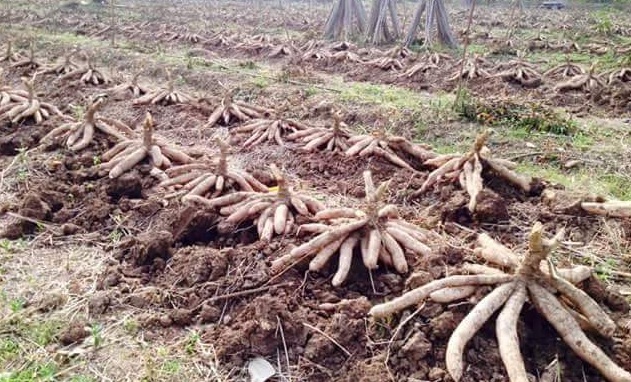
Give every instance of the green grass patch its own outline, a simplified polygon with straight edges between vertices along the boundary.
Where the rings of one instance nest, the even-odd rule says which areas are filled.
[[[335,87],[340,90],[339,99],[344,102],[353,102],[373,104],[377,104],[383,107],[388,108],[416,110],[419,109],[427,98],[422,96],[418,93],[409,90],[394,86],[375,84],[362,82],[337,83]]]
[[[595,194],[623,200],[631,200],[631,178],[621,175],[608,173],[602,174],[595,174],[591,171],[584,169],[568,172],[564,172],[557,167],[551,165],[547,165],[527,163],[520,163],[517,168],[517,171],[526,174],[560,184],[569,189],[581,190],[582,192]]]
[[[517,138],[524,138],[532,132],[547,133],[571,136],[577,133],[577,125],[575,121],[560,114],[555,111],[540,104],[518,104],[508,100],[478,99],[463,94],[455,105],[455,110],[461,117],[470,122],[474,122],[489,126],[504,126],[513,130]]]

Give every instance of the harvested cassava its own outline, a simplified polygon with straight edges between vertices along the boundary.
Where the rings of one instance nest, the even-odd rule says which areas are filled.
[[[456,69],[448,79],[448,81],[455,81],[461,78],[467,80],[478,78],[489,78],[492,76],[488,70],[492,67],[491,63],[480,55],[477,54],[472,57],[466,57],[464,63],[462,59],[458,61],[451,67]]]
[[[0,121],[4,120],[8,120],[15,124],[25,121],[31,118],[34,120],[35,124],[39,124],[53,115],[65,117],[57,107],[49,103],[43,102],[35,97],[33,80],[22,77],[21,79],[26,90],[16,90],[5,87],[1,88],[0,93]]]
[[[320,48],[314,48],[306,51],[302,54],[301,59],[305,61],[326,61],[330,59],[332,55],[326,49]]]
[[[595,65],[592,65],[587,73],[582,74],[572,77],[566,81],[562,82],[558,84],[554,87],[555,90],[561,92],[571,90],[582,90],[588,92],[596,92],[605,87],[605,84],[598,76],[594,75]]]
[[[340,207],[325,209],[315,214],[314,219],[323,222],[300,225],[299,232],[310,232],[319,234],[306,243],[295,248],[288,254],[272,262],[272,271],[279,272],[287,265],[307,257],[312,257],[309,266],[310,271],[321,271],[333,255],[339,252],[339,264],[332,281],[333,286],[340,286],[346,279],[350,270],[355,248],[359,248],[364,266],[370,270],[376,269],[379,263],[392,267],[399,273],[408,272],[408,265],[405,255],[406,251],[417,255],[426,256],[432,254],[432,249],[426,244],[433,234],[407,222],[399,217],[397,207],[391,204],[385,204],[383,201],[389,182],[385,182],[375,188],[370,171],[365,171],[364,176],[366,197],[363,205],[359,209]]]
[[[438,168],[431,172],[421,188],[415,192],[415,195],[421,194],[440,182],[453,182],[458,181],[461,186],[468,194],[470,198],[468,209],[474,213],[477,203],[477,198],[484,186],[482,175],[483,171],[487,170],[491,171],[502,179],[518,187],[524,192],[530,192],[532,180],[530,177],[519,175],[513,171],[516,165],[509,161],[492,157],[489,149],[485,146],[488,135],[487,131],[477,136],[471,151],[464,155],[456,154],[447,154],[437,156],[424,162],[425,166],[434,166]]]
[[[21,89],[16,89],[10,86],[4,86],[0,86],[0,107],[10,104],[17,105],[17,104],[28,100],[29,96],[29,91]],[[4,72],[2,68],[0,68],[0,78],[1,80]]]
[[[370,60],[366,61],[365,60],[364,64],[373,67],[386,71],[395,70],[400,70],[404,67],[402,62],[398,58],[392,57],[381,57]]]
[[[309,129],[307,125],[293,119],[289,119],[281,118],[271,115],[270,118],[259,118],[249,121],[245,124],[231,130],[238,134],[250,134],[243,144],[244,147],[250,148],[258,145],[265,141],[274,142],[279,145],[284,145],[283,136],[292,133]]]
[[[281,44],[274,46],[270,46],[270,52],[268,53],[268,57],[273,58],[281,57],[286,56],[292,56],[298,54],[300,51],[298,47],[296,47],[294,43],[290,41],[289,43]]]
[[[261,240],[270,241],[274,235],[285,235],[290,234],[294,231],[296,219],[299,215],[309,217],[323,209],[323,204],[314,198],[295,191],[289,186],[287,181],[276,167],[272,165],[272,172],[276,179],[278,186],[265,192],[241,191],[210,199],[195,195],[188,195],[183,198],[183,202],[196,204],[213,210],[218,209],[221,215],[226,216],[225,221],[219,225],[219,230],[223,232],[231,232],[237,226],[245,222],[252,221],[256,225],[258,235]]]
[[[585,74],[585,70],[580,66],[571,62],[569,56],[566,56],[566,61],[562,64],[552,68],[542,74],[546,77],[554,77],[558,76],[563,77],[572,77],[580,75]]]
[[[149,160],[154,169],[161,169],[171,167],[173,162],[181,164],[192,163],[193,159],[176,147],[167,143],[162,138],[153,136],[154,124],[151,114],[147,113],[143,125],[143,132],[142,137],[134,139],[126,139],[119,143],[102,155],[103,162],[99,167],[100,170],[105,170],[109,171],[109,177],[113,179],[118,177],[138,164],[142,162],[145,158],[149,158]]]
[[[356,53],[346,50],[341,51],[333,52],[328,60],[328,64],[335,63],[345,62],[354,63],[359,63],[363,62],[362,58]]]
[[[631,201],[607,201],[603,202],[581,202],[581,208],[587,212],[591,214],[613,217],[631,217]]]
[[[608,84],[611,84],[617,81],[624,83],[631,82],[631,68],[627,67],[623,67],[625,68],[612,70],[607,77],[608,81]]]
[[[168,105],[185,103],[189,103],[193,101],[194,97],[174,89],[174,83],[170,71],[166,68],[167,82],[167,87],[149,91],[144,95],[134,100],[133,104],[137,105],[148,104],[155,104]]]
[[[138,71],[132,78],[130,82],[126,82],[106,90],[111,95],[115,98],[124,97],[130,94],[135,98],[137,98],[150,92],[151,90],[148,86],[138,83],[138,79],[142,71]]]
[[[205,127],[212,127],[218,124],[225,126],[227,126],[235,122],[244,122],[253,118],[258,119],[263,119],[273,114],[272,110],[241,101],[234,101],[232,92],[228,92],[221,100],[219,104],[214,109],[210,115]]]
[[[494,75],[505,80],[503,81],[515,82],[525,87],[532,88],[539,86],[542,81],[541,75],[537,70],[536,66],[525,61],[521,57],[515,60],[511,60],[506,63],[500,64],[494,69],[500,72]]]
[[[98,69],[94,67],[90,57],[86,55],[86,64],[71,71],[59,77],[58,81],[74,80],[78,80],[85,84],[92,84],[94,85],[107,84],[112,81],[105,73]]]
[[[53,65],[48,67],[44,67],[41,71],[42,74],[54,74],[61,75],[68,74],[78,69],[79,69],[79,65],[72,60],[74,52],[64,56],[63,60]]]
[[[4,62],[13,63],[17,62],[23,59],[19,54],[13,51],[12,46],[12,42],[8,40],[6,49],[4,49],[4,53],[0,58],[0,62]]]
[[[218,161],[214,163],[207,161],[198,161],[191,163],[168,168],[165,172],[169,178],[160,183],[160,186],[168,189],[174,191],[166,196],[168,198],[176,197],[182,195],[195,195],[210,198],[214,198],[228,193],[240,191],[253,192],[267,192],[268,188],[246,171],[228,166],[229,146],[221,140],[217,140],[220,150],[220,155]]]
[[[422,61],[414,65],[404,72],[398,76],[404,78],[409,78],[414,77],[420,74],[422,75],[429,71],[438,70],[438,65],[428,62]]]
[[[435,157],[434,153],[415,144],[400,136],[394,136],[387,134],[384,128],[380,127],[372,135],[360,135],[352,136],[347,140],[350,147],[345,153],[348,156],[358,156],[363,157],[376,155],[380,156],[398,166],[408,169],[413,170],[413,168],[401,155],[409,155],[422,163],[429,159]]]
[[[31,42],[29,49],[29,53],[28,57],[20,59],[12,63],[11,68],[25,68],[30,70],[34,70],[40,67],[42,65],[35,59],[34,46]]]
[[[82,121],[67,123],[55,128],[42,138],[41,142],[46,142],[64,137],[68,148],[73,151],[78,151],[83,149],[91,143],[97,130],[102,132],[119,140],[126,140],[134,134],[131,128],[119,121],[99,116],[97,114],[106,102],[106,98],[100,97],[89,105]]]
[[[341,120],[341,116],[339,112],[332,112],[333,124],[331,128],[321,127],[312,127],[289,134],[286,138],[293,141],[297,141],[303,150],[309,151],[320,150],[330,152],[345,152],[349,147],[348,140],[351,134],[345,127],[347,126]]]
[[[450,288],[475,287],[486,285],[498,286],[477,304],[461,322],[451,335],[446,348],[446,363],[448,372],[455,381],[460,381],[464,372],[464,354],[467,343],[494,313],[504,306],[497,318],[496,331],[500,354],[510,381],[517,382],[529,381],[518,341],[517,328],[520,313],[525,303],[529,300],[540,313],[556,330],[562,339],[578,356],[598,370],[608,380],[614,382],[631,382],[631,374],[616,364],[585,334],[581,325],[587,326],[609,339],[613,334],[617,326],[592,298],[573,284],[590,276],[583,268],[556,270],[549,257],[564,233],[560,232],[552,239],[543,239],[543,225],[537,221],[529,235],[528,252],[521,257],[485,235],[478,239],[480,247],[474,252],[493,264],[500,264],[513,272],[508,273],[486,266],[469,267],[477,274],[451,276],[428,283],[386,303],[374,306],[369,314],[375,317],[387,317],[406,308],[419,304],[433,293]],[[542,271],[542,262],[548,266],[548,272]]]

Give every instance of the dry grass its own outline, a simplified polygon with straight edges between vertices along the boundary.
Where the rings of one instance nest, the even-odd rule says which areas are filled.
[[[120,304],[112,294],[111,310],[101,315],[90,312],[90,302],[102,293],[96,290],[96,283],[108,260],[108,254],[101,249],[80,244],[63,244],[56,248],[34,246],[25,240],[4,245],[0,253],[2,289],[0,319],[0,369],[4,370],[0,379],[8,381],[33,381],[53,377],[60,380],[83,381],[134,381],[145,380],[232,381],[231,372],[224,370],[217,364],[211,344],[203,343],[193,330],[181,329],[174,333],[175,341],[159,337],[153,340],[152,329],[143,327],[139,319],[144,314],[154,313]],[[57,338],[70,323],[84,323],[90,333],[80,344],[62,347]],[[54,303],[59,306],[47,311]]]

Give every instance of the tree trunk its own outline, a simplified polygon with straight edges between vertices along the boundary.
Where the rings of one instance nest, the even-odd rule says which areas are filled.
[[[376,44],[388,43],[398,39],[401,33],[401,27],[396,12],[396,7],[395,0],[373,0],[369,22],[367,37],[369,42]],[[388,16],[390,16],[391,26],[388,25]]]
[[[415,41],[417,30],[419,27],[423,13],[427,8],[425,27],[425,46],[431,46],[433,41],[433,27],[434,23],[437,25],[439,42],[453,48],[457,46],[457,42],[450,27],[448,16],[443,0],[420,0],[412,22],[405,40],[405,46],[409,46]]]
[[[346,40],[350,35],[356,35],[363,34],[366,29],[366,13],[361,0],[336,0],[333,8],[325,25],[324,37],[328,39],[342,39]]]

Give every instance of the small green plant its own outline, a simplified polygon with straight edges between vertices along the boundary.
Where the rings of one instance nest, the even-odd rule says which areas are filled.
[[[43,347],[53,343],[56,339],[61,327],[61,323],[54,321],[45,321],[32,325],[28,326],[25,330],[34,342]]]
[[[132,318],[128,318],[123,321],[123,327],[126,332],[132,335],[133,335],[137,334],[139,329],[139,325],[137,321]]]
[[[608,15],[599,15],[594,28],[598,34],[606,36],[610,36],[612,34],[613,30],[613,23],[611,19]]]
[[[262,77],[255,77],[252,81],[251,80],[252,84],[261,89],[263,89],[269,86],[269,82],[266,78]]]
[[[186,353],[191,355],[196,353],[196,346],[198,342],[199,342],[201,338],[198,332],[192,331],[187,338],[185,345],[185,349]]]
[[[20,349],[20,345],[14,340],[10,338],[0,339],[0,362],[8,361],[16,358],[19,354]]]
[[[174,375],[178,373],[181,369],[181,365],[179,361],[175,360],[166,360],[163,364],[162,363],[161,372],[168,375]]]
[[[12,313],[16,313],[22,310],[25,306],[26,302],[24,299],[20,298],[14,298],[16,299],[12,299],[9,303],[10,309]]]
[[[98,324],[92,324],[90,328],[90,334],[92,338],[94,346],[96,349],[100,348],[103,343],[102,325]]]
[[[21,147],[16,149],[17,153],[17,160],[16,158],[17,168],[16,177],[19,182],[23,182],[27,180],[30,174],[30,168],[27,147]]]
[[[12,253],[14,250],[13,246],[12,241],[9,240],[5,238],[1,239],[0,240],[0,251],[4,252],[5,253]]]
[[[97,155],[95,155],[94,157],[93,155],[92,161],[94,166],[97,166],[101,164],[101,157]]]

